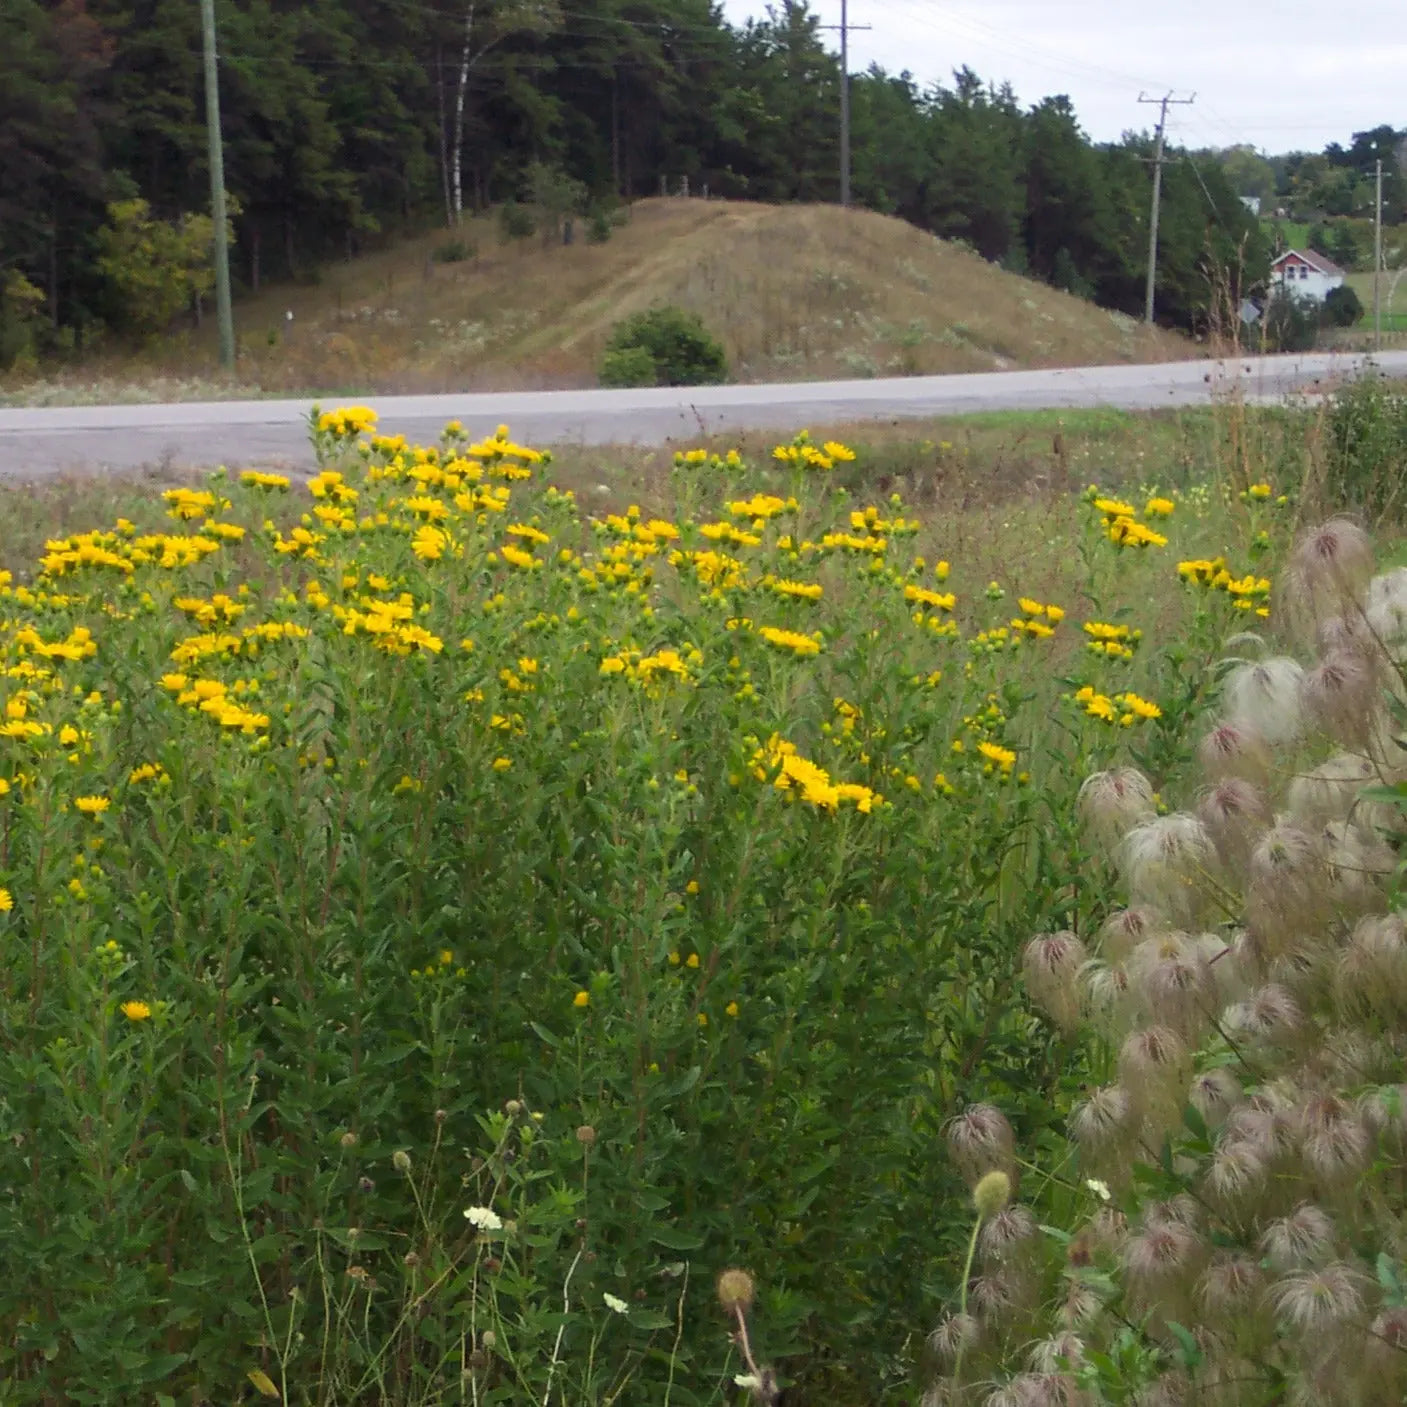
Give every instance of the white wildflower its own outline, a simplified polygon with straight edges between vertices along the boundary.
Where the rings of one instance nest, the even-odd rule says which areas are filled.
[[[501,1230],[503,1226],[502,1218],[490,1208],[476,1205],[465,1209],[464,1216],[475,1228],[482,1232],[491,1232]]]

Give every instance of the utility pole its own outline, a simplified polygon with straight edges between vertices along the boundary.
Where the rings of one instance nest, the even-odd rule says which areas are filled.
[[[1170,92],[1160,99],[1150,98],[1141,92],[1138,100],[1140,104],[1154,104],[1160,106],[1160,116],[1156,127],[1148,262],[1145,299],[1145,322],[1151,326],[1154,320],[1154,296],[1156,271],[1161,178],[1167,110],[1170,105],[1191,105],[1195,100],[1195,93],[1187,99],[1175,99]]]
[[[869,30],[871,25],[849,25],[848,20],[848,0],[841,0],[841,17],[839,25],[826,25],[819,28],[839,30],[840,36],[840,203],[844,208],[851,204],[850,183],[851,171],[850,148],[850,94],[848,60],[848,35],[850,31]]]
[[[1375,349],[1381,350],[1381,313],[1380,276],[1383,262],[1382,253],[1382,182],[1383,172],[1381,156],[1376,160],[1375,173],[1374,273],[1373,290]]]
[[[222,367],[231,371],[236,363],[229,270],[227,217],[220,114],[214,0],[201,0],[207,126],[214,240],[214,254],[220,357]]]

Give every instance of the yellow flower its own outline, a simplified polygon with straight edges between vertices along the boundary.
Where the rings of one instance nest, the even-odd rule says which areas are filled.
[[[686,892],[691,895],[697,895],[700,891],[700,886],[698,880],[690,880],[686,886]]]
[[[151,1015],[151,1008],[145,1001],[133,1000],[121,1004],[120,1009],[130,1022],[138,1023],[147,1020]]]
[[[512,761],[509,757],[500,756],[495,759],[491,765],[493,770],[500,772],[504,772],[510,769],[512,765]]]
[[[698,969],[700,965],[700,960],[699,956],[696,952],[690,954],[685,964],[689,969]]]
[[[814,637],[791,631],[769,626],[764,626],[759,628],[757,633],[765,640],[776,647],[789,650],[799,657],[814,656],[820,652],[821,644]]]
[[[74,804],[77,810],[86,815],[95,817],[107,811],[111,804],[110,798],[98,795],[76,797]]]
[[[1158,516],[1163,517],[1170,516],[1175,510],[1175,502],[1169,499],[1155,496],[1150,498],[1145,505],[1145,513],[1150,516]]]
[[[725,1008],[725,1014],[731,1017],[736,1018],[739,1014],[740,1010],[739,1005],[736,1001],[730,1001]]]
[[[706,1013],[700,1012],[697,1015],[697,1023],[700,1028],[705,1028],[709,1025]]]
[[[1009,772],[1016,759],[1016,753],[1011,750],[990,742],[985,741],[978,743],[978,752],[990,762],[999,767],[1004,772]]]
[[[588,992],[580,989],[576,994],[573,1000],[574,1007],[580,1009],[588,1007],[591,999]]]
[[[1272,493],[1271,487],[1268,483],[1262,482],[1250,486],[1247,492],[1251,498],[1259,500],[1265,500],[1270,498]]]
[[[0,912],[10,912],[13,908],[13,899],[11,893],[6,889],[0,887]]]

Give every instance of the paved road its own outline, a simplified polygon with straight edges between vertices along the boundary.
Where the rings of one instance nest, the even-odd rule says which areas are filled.
[[[694,440],[706,433],[748,429],[791,432],[804,427],[993,411],[1106,406],[1130,410],[1199,405],[1234,389],[1256,400],[1277,400],[1293,391],[1317,392],[1361,367],[1364,358],[1331,353],[1273,357],[777,385],[383,397],[373,398],[384,430],[424,441],[436,438],[445,421],[458,417],[476,435],[507,421],[520,441],[537,444],[661,443]],[[185,466],[309,461],[305,422],[310,401],[266,400],[38,409],[0,409],[0,478],[28,478],[71,470],[128,470],[162,462]],[[1375,361],[1389,375],[1407,375],[1407,351],[1383,352]]]

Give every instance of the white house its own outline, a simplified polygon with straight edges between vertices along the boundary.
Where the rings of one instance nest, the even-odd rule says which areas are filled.
[[[1297,296],[1322,302],[1332,289],[1343,285],[1345,278],[1344,271],[1325,256],[1313,251],[1287,250],[1272,262],[1270,269],[1271,287],[1281,287]]]

